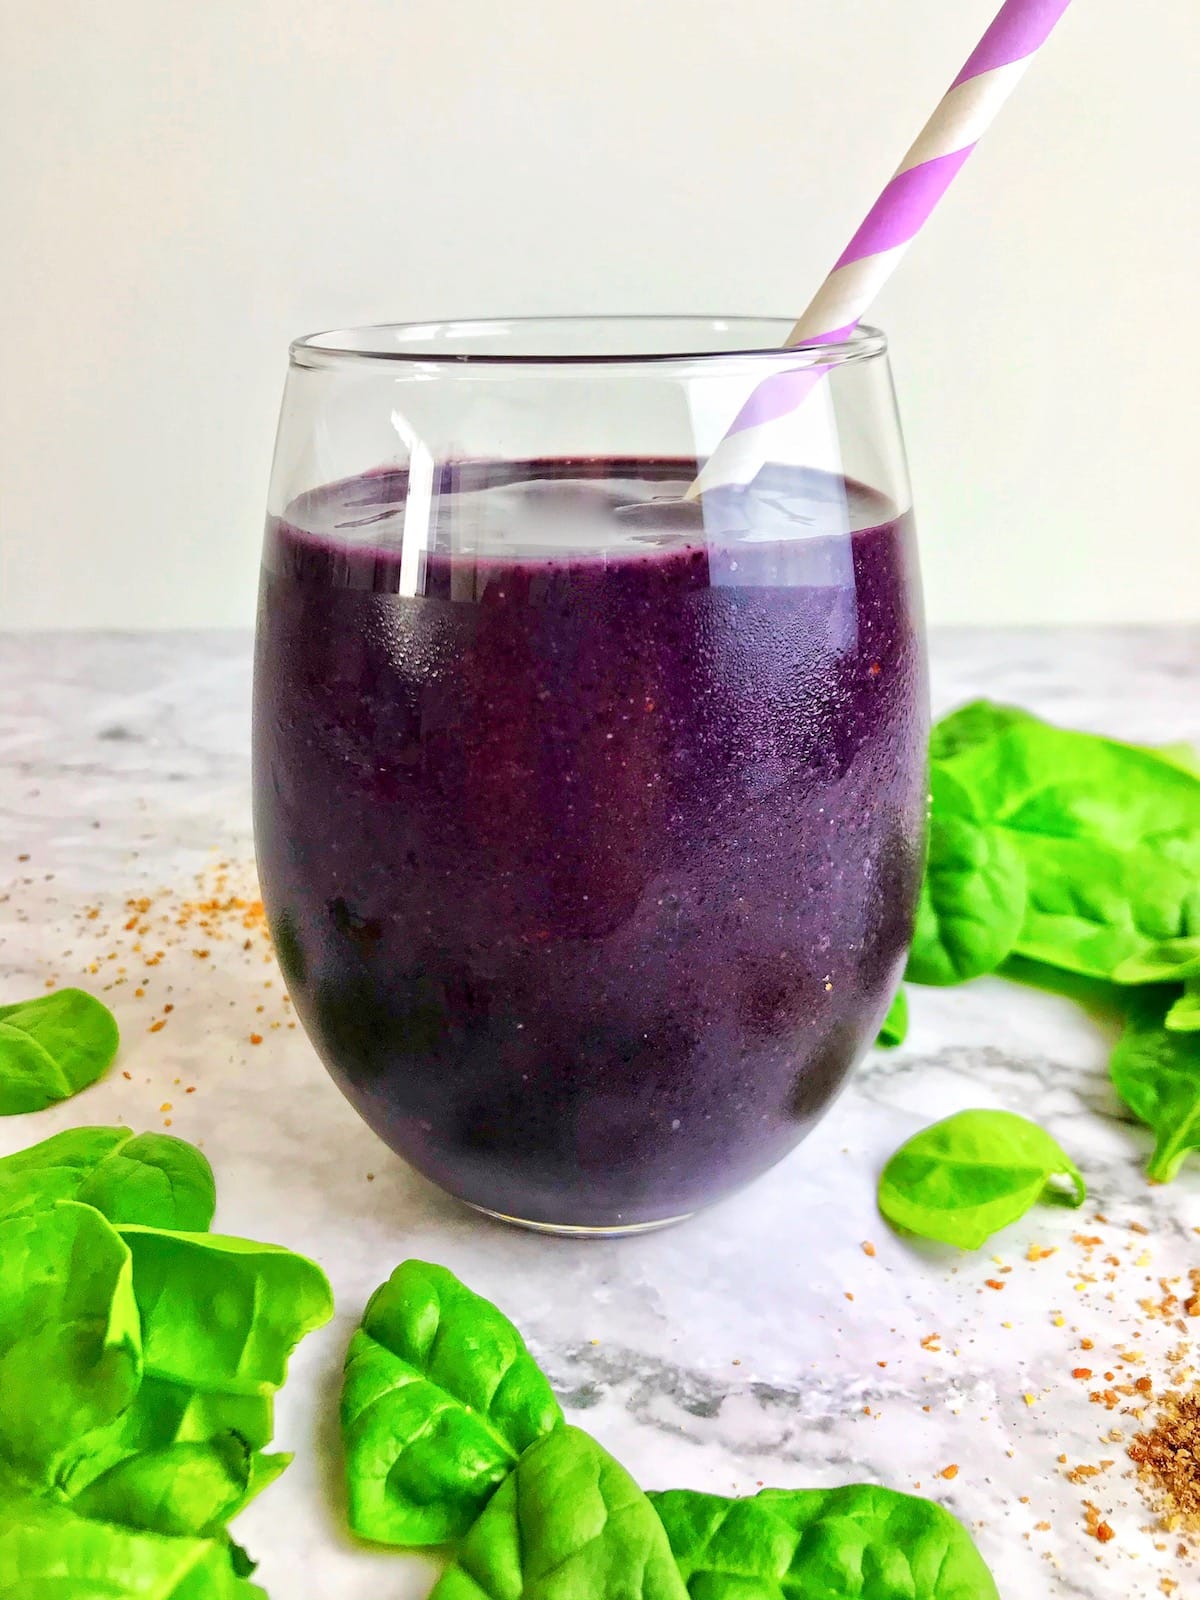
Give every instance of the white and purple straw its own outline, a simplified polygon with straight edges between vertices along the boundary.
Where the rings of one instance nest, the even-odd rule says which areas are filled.
[[[1005,0],[1004,4],[787,339],[787,345],[837,342],[852,332],[1068,5],[1071,0]],[[772,374],[752,392],[686,495],[689,499],[719,485],[749,482],[767,458],[765,428],[797,409],[826,369],[810,366]]]

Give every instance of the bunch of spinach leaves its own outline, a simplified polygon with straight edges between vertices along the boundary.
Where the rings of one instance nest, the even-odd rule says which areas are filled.
[[[227,1523],[286,1467],[291,1457],[266,1452],[273,1433],[273,1401],[296,1343],[333,1314],[330,1287],[317,1265],[284,1249],[211,1234],[216,1188],[204,1154],[173,1137],[97,1126],[68,1130],[0,1162],[0,1595],[102,1595],[118,1600],[251,1600],[264,1592],[248,1580],[254,1565],[226,1533]]]
[[[739,1600],[749,1595],[775,1600],[810,1594],[826,1600],[998,1600],[994,1583],[965,1528],[937,1504],[872,1485],[849,1485],[835,1490],[769,1491],[742,1500],[684,1491],[647,1495],[594,1438],[564,1422],[560,1406],[517,1330],[494,1305],[471,1292],[446,1268],[407,1260],[374,1295],[347,1354],[342,1403],[349,1514],[354,1532],[377,1542],[408,1547],[445,1547],[452,1556],[430,1600]]]
[[[1069,993],[1120,1020],[1124,1030],[1110,1062],[1113,1082],[1124,1102],[1157,1136],[1148,1175],[1161,1182],[1174,1177],[1189,1150],[1200,1149],[1200,759],[1187,747],[1152,749],[1056,727],[1015,708],[977,700],[941,720],[931,733],[929,854],[906,977],[917,984],[947,985],[991,973]],[[895,1004],[879,1042],[891,1046],[903,1040],[904,1015]]]

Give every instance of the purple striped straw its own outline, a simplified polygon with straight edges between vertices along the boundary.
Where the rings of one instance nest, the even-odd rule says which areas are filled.
[[[835,342],[851,333],[1064,12],[1071,0],[1005,0],[1004,4],[786,341],[787,346]],[[768,457],[764,429],[797,409],[826,369],[808,366],[771,375],[752,392],[690,489],[688,499],[718,485],[748,482]]]

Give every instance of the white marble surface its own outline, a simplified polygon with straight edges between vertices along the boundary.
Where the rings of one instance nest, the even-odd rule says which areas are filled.
[[[162,893],[149,918],[174,911],[226,859],[234,888],[253,884],[246,764],[250,643],[245,636],[10,636],[0,642],[0,1000],[21,998],[55,979],[108,990],[125,1038],[111,1078],[60,1109],[0,1123],[0,1153],[85,1121],[162,1127],[204,1144],[218,1175],[221,1229],[285,1243],[321,1260],[338,1294],[337,1322],[302,1347],[279,1410],[279,1441],[299,1459],[239,1526],[274,1600],[403,1600],[425,1593],[430,1569],[417,1559],[354,1547],[341,1530],[335,1409],[341,1350],[370,1290],[407,1254],[445,1262],[516,1317],[577,1420],[595,1432],[647,1486],[691,1485],[722,1492],[867,1479],[934,1494],[973,1526],[1006,1600],[1158,1597],[1163,1576],[1200,1593],[1200,1571],[1154,1534],[1113,1427],[1129,1438],[1137,1425],[1087,1399],[1138,1331],[1154,1377],[1178,1331],[1141,1314],[1137,1299],[1200,1260],[1200,1161],[1170,1188],[1151,1189],[1140,1174],[1148,1136],[1123,1118],[1106,1083],[1104,1039],[1067,1003],[991,981],[948,992],[914,991],[912,1034],[902,1051],[873,1054],[822,1126],[794,1155],[744,1195],[669,1233],[613,1243],[562,1242],[506,1230],[463,1211],[390,1157],[340,1098],[298,1029],[288,1029],[278,981],[256,929],[214,942],[157,922],[143,939],[123,927],[127,899]],[[1080,1161],[1092,1190],[1083,1214],[1043,1206],[977,1258],[917,1248],[891,1237],[873,1207],[873,1178],[883,1157],[924,1120],[970,1105],[1004,1105],[1037,1115]],[[986,692],[1071,723],[1151,742],[1200,737],[1200,630],[943,634],[934,645],[937,708]],[[1084,1531],[1085,1496],[1106,1516],[1116,1536],[1103,1547]],[[1116,1461],[1085,1488],[1066,1479],[1067,1464]],[[1057,1249],[1045,1260],[1026,1260],[1031,1243]],[[1077,1365],[1095,1369],[1093,1384],[1071,1379]]]

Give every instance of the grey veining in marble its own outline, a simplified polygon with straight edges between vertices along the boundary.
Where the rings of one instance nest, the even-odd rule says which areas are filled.
[[[900,1052],[872,1054],[825,1122],[796,1153],[745,1194],[673,1232],[613,1243],[563,1242],[505,1230],[461,1210],[387,1154],[337,1094],[299,1030],[287,1028],[272,965],[234,938],[200,959],[182,938],[143,970],[122,927],[127,900],[166,891],[182,900],[225,859],[233,887],[253,885],[246,763],[250,648],[244,635],[44,636],[0,639],[0,1001],[38,991],[51,978],[104,989],[124,1028],[123,1053],[110,1079],[61,1109],[0,1123],[0,1153],[86,1120],[162,1127],[203,1143],[218,1173],[222,1229],[285,1243],[317,1257],[330,1273],[340,1306],[335,1324],[303,1345],[280,1407],[278,1439],[298,1460],[238,1526],[275,1600],[410,1600],[429,1587],[424,1561],[356,1547],[341,1531],[335,1406],[341,1350],[370,1290],[407,1254],[443,1261],[515,1315],[576,1419],[596,1433],[645,1484],[751,1493],[760,1481],[794,1486],[866,1479],[936,1495],[974,1528],[1007,1600],[1150,1600],[1166,1576],[1200,1593],[1200,1573],[1155,1534],[1123,1453],[1136,1423],[1092,1403],[1074,1367],[1115,1370],[1117,1351],[1137,1341],[1156,1375],[1177,1330],[1142,1315],[1137,1300],[1200,1261],[1200,1161],[1170,1188],[1150,1188],[1141,1174],[1149,1137],[1126,1119],[1106,1083],[1104,1037],[1065,1001],[988,980],[953,991],[914,990],[912,1035]],[[1186,629],[954,632],[934,639],[934,692],[938,710],[979,693],[1011,700],[1062,721],[1148,742],[1200,738],[1200,631]],[[1037,1116],[1079,1160],[1092,1190],[1083,1213],[1043,1206],[976,1257],[906,1244],[891,1236],[873,1208],[873,1178],[886,1154],[923,1122],[969,1105],[1008,1106]],[[1110,1521],[1116,1537],[1103,1548],[1085,1532],[1085,1497]],[[1115,1464],[1083,1487],[1067,1480],[1067,1467],[1107,1457]],[[1031,1244],[1056,1253],[1029,1261]]]

